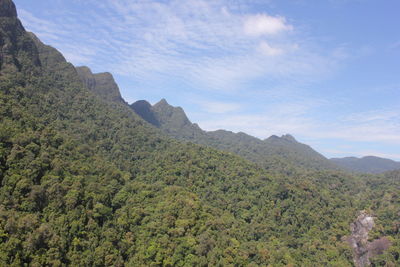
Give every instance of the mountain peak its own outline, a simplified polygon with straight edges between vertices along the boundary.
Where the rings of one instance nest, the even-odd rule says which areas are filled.
[[[282,140],[291,142],[298,143],[296,139],[291,135],[289,134],[285,134],[280,137],[276,135],[273,135],[263,141],[274,142],[281,142]]]
[[[146,121],[155,126],[159,128],[160,124],[153,110],[151,105],[148,101],[144,100],[140,100],[131,104],[130,107],[141,117]]]
[[[272,135],[268,138],[264,140],[274,140],[281,139],[276,135]]]
[[[107,72],[100,73],[94,74],[89,67],[83,66],[75,67],[80,79],[87,88],[101,97],[106,100],[119,102],[123,102],[118,85],[116,83],[111,73]]]
[[[131,106],[138,106],[143,107],[147,109],[150,109],[151,108],[151,104],[148,101],[144,100],[139,100],[131,104]]]
[[[191,125],[191,123],[187,117],[184,111],[181,107],[175,107],[171,105],[163,98],[157,103],[153,106],[153,111],[157,113],[158,120],[160,124],[164,124],[173,125],[173,127],[178,128],[182,128],[182,127],[187,125]]]
[[[86,74],[90,75],[94,75],[93,74],[90,68],[86,66],[80,66],[76,67],[77,71],[79,71]]]
[[[20,72],[33,73],[33,68],[34,68],[40,65],[39,54],[37,47],[24,28],[21,22],[17,17],[17,13],[15,5],[12,0],[0,0],[0,51],[1,49],[0,58],[0,70],[7,72]]]
[[[162,98],[160,101],[155,104],[155,106],[170,106],[170,105],[165,98]]]
[[[16,6],[15,5],[12,0],[0,0],[0,17],[12,17],[16,18],[17,16]]]
[[[282,135],[281,138],[285,140],[293,142],[297,142],[297,141],[292,135],[288,134],[284,135]]]

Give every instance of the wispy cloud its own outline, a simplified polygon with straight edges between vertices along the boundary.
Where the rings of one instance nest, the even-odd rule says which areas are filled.
[[[66,32],[62,30],[62,29],[53,23],[49,21],[42,19],[39,18],[35,16],[26,10],[22,9],[18,10],[19,17],[22,18],[23,22],[25,26],[28,26],[28,30],[33,30],[43,38],[47,40],[56,41],[60,39],[59,36],[60,35]]]
[[[399,113],[395,107],[367,112],[356,112],[350,109],[347,115],[330,110],[334,117],[321,119],[318,115],[321,108],[331,105],[330,100],[323,99],[323,93],[318,92],[318,96],[310,96],[308,87],[332,75],[350,57],[363,57],[369,53],[370,47],[350,54],[349,47],[342,44],[320,45],[318,37],[310,36],[297,21],[282,14],[273,14],[265,6],[266,0],[172,0],[168,1],[94,0],[74,0],[76,7],[73,11],[67,1],[60,1],[61,8],[47,20],[26,10],[19,10],[19,14],[28,30],[35,32],[44,41],[60,50],[68,60],[77,65],[88,65],[96,71],[109,71],[124,79],[133,89],[148,92],[155,90],[165,94],[154,97],[169,97],[173,93],[176,99],[189,92],[204,97],[195,101],[189,97],[181,102],[194,104],[197,109],[189,110],[203,128],[213,130],[222,128],[235,131],[245,131],[253,135],[264,138],[272,134],[283,134],[288,133],[314,140],[334,139],[355,142],[379,142],[400,145]],[[398,91],[398,85],[385,90]],[[330,2],[342,2],[354,0],[333,0]],[[129,97],[133,101],[132,96],[141,95],[134,92]],[[264,4],[264,9],[254,8]]]
[[[244,129],[253,135],[261,138],[265,138],[272,134],[282,134],[289,133],[299,136],[319,140],[326,140],[330,139],[344,142],[348,141],[358,143],[358,142],[383,143],[396,145],[400,145],[400,113],[396,109],[380,111],[355,113],[331,120],[319,120],[312,116],[318,108],[318,104],[310,102],[311,103],[289,103],[272,105],[265,109],[262,113],[246,115],[234,114],[228,114],[212,120],[205,119],[198,124],[203,127],[209,130],[226,129],[230,129],[234,131],[240,131]]]
[[[266,42],[264,40],[262,43],[261,41],[259,48],[262,53],[263,54],[269,56],[276,56],[280,55],[284,53],[284,50],[281,48],[277,48],[273,47]]]
[[[240,89],[252,79],[266,76],[278,79],[300,79],[304,76],[312,75],[317,76],[322,72],[331,68],[336,64],[336,55],[332,53],[318,52],[303,40],[307,39],[283,16],[260,13],[255,14],[247,7],[255,1],[232,1],[224,0],[218,1],[196,0],[179,1],[175,0],[163,2],[147,1],[109,0],[99,4],[98,1],[89,0],[82,4],[82,14],[71,13],[67,22],[64,17],[51,22],[36,18],[27,11],[22,11],[21,16],[24,22],[30,29],[62,51],[70,61],[76,64],[91,64],[120,75],[132,77],[138,84],[151,79],[162,82],[165,78],[173,78],[183,83],[197,86],[197,89],[230,91]],[[93,12],[83,7],[91,5],[95,3],[101,12]],[[65,44],[66,36],[70,36],[69,45]]]
[[[221,101],[199,100],[193,101],[200,106],[202,111],[205,113],[210,113],[223,114],[228,113],[235,112],[239,111],[242,107],[242,105],[238,103],[226,102]]]
[[[266,138],[273,134],[300,133],[304,133],[313,127],[313,120],[306,115],[319,104],[308,102],[301,103],[297,102],[292,102],[283,104],[279,103],[271,104],[265,107],[263,111],[256,114],[246,114],[235,112],[218,116],[214,116],[212,120],[211,120],[206,117],[202,120],[200,119],[199,125],[208,130],[228,129],[237,132],[242,131],[246,128],[246,133],[262,138]]]
[[[94,61],[93,59],[97,53],[103,49],[100,46],[96,47],[90,43],[91,38],[89,38],[79,31],[79,25],[77,22],[67,23],[56,22],[38,18],[28,11],[21,9],[18,12],[21,19],[27,30],[35,33],[43,41],[55,47],[63,53],[67,60],[77,65],[88,64]],[[89,41],[88,43],[80,41],[81,40]],[[68,39],[68,42],[64,41]],[[96,43],[100,43],[97,40]]]
[[[326,122],[324,123],[320,122],[316,123],[312,130],[306,134],[308,136],[323,139],[335,139],[356,142],[370,142],[391,144],[396,145],[400,145],[400,112],[394,107],[389,109],[355,113],[339,118],[333,122]]]
[[[244,32],[249,35],[257,37],[265,35],[275,35],[292,29],[291,25],[287,24],[285,17],[274,16],[270,16],[266,14],[259,14],[255,15],[248,16],[245,20],[244,25]]]

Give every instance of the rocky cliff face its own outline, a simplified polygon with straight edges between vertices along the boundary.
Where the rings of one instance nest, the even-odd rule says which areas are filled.
[[[31,38],[26,32],[20,21],[18,20],[17,15],[16,8],[13,2],[9,0],[0,0],[0,69],[4,73],[18,71],[22,71],[25,73],[32,73],[32,66],[39,66],[40,64],[38,56],[38,51]]]
[[[87,88],[105,100],[110,101],[125,103],[125,102],[121,96],[119,88],[111,74],[107,72],[103,73],[93,74],[91,70],[87,67],[83,66],[84,67],[77,67],[76,70],[81,80]]]
[[[348,241],[353,250],[353,256],[354,262],[356,267],[362,267],[370,265],[368,249],[368,234],[374,226],[374,221],[373,217],[366,213],[367,212],[362,211],[354,223],[352,223],[350,227],[351,231],[351,236]]]
[[[380,254],[390,246],[390,243],[388,239],[384,237],[370,242],[368,240],[368,235],[374,226],[374,218],[365,211],[361,211],[355,222],[351,224],[351,235],[347,240],[352,248],[353,250],[353,259],[356,267],[363,267],[371,265],[370,258],[376,255]]]
[[[12,1],[8,0],[1,0],[0,3],[0,17],[17,17],[17,14],[15,5]]]

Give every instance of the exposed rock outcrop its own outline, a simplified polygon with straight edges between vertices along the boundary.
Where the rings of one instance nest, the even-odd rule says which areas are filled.
[[[17,17],[17,13],[15,5],[11,0],[0,0],[0,17]]]
[[[370,258],[376,255],[383,253],[390,245],[390,241],[385,237],[375,240],[371,242],[368,241],[368,235],[374,226],[374,218],[365,211],[361,211],[355,222],[350,225],[351,232],[351,236],[347,240],[352,248],[353,250],[353,259],[356,267],[363,267],[371,265]]]
[[[22,71],[26,73],[32,73],[32,66],[39,66],[40,64],[38,56],[38,51],[31,38],[26,32],[18,18],[15,5],[11,0],[0,0],[0,69],[5,73],[9,72]]]
[[[192,124],[187,117],[185,113],[181,107],[174,107],[170,105],[169,104],[164,98],[157,103],[153,106],[153,110],[158,114],[158,121],[161,123],[169,126],[176,129],[180,129],[184,127],[190,127],[193,125]]]
[[[82,66],[84,67],[76,67],[76,70],[81,80],[87,88],[105,100],[115,102],[126,103],[121,96],[119,88],[111,74],[107,72],[94,74],[92,72],[88,67]]]

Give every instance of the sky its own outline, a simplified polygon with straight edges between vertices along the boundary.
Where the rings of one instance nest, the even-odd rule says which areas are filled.
[[[154,104],[164,97],[171,105],[183,107],[191,121],[199,124],[202,129],[209,130],[225,129],[236,132],[244,132],[263,139],[273,135],[292,134],[299,141],[308,144],[327,157],[361,156],[374,155],[400,161],[400,4],[397,0],[160,0],[15,0],[19,16],[27,30],[34,32],[41,40],[62,52],[68,61],[77,66],[87,65],[94,72],[111,72],[119,85],[123,98],[130,103],[144,98]]]

